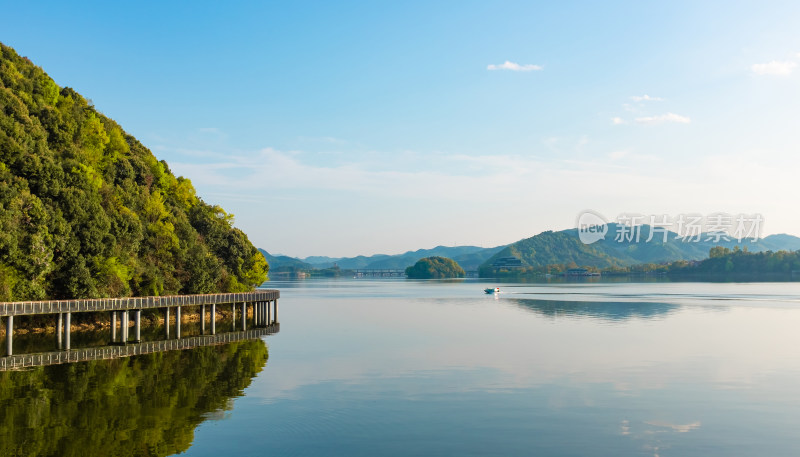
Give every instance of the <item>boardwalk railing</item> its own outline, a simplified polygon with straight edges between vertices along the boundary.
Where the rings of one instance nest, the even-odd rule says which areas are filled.
[[[279,290],[261,289],[253,292],[239,293],[137,297],[9,302],[0,302],[0,318],[6,319],[6,356],[13,356],[13,325],[15,316],[52,314],[57,315],[57,338],[59,347],[70,351],[71,314],[82,312],[111,312],[111,344],[141,343],[141,310],[146,309],[164,309],[166,338],[169,338],[170,326],[170,309],[175,308],[175,331],[177,339],[181,339],[181,311],[183,306],[201,306],[201,330],[205,335],[206,305],[210,305],[210,334],[216,334],[216,306],[230,304],[233,317],[233,325],[235,330],[237,305],[241,305],[241,330],[247,330],[247,309],[251,306],[253,318],[252,323],[256,328],[265,327],[277,322]],[[130,312],[134,313],[134,336],[129,342]],[[117,339],[117,324],[119,320],[120,336]]]
[[[277,300],[280,295],[279,290],[265,289],[244,293],[235,293],[188,295],[112,298],[35,301],[7,302],[0,302],[0,317],[20,315],[51,314],[73,312],[117,311],[184,306],[222,304]]]
[[[278,333],[280,329],[280,324],[274,323],[265,327],[250,330],[209,335],[196,336],[179,339],[157,341],[126,345],[122,346],[118,345],[65,351],[60,351],[32,354],[16,355],[0,358],[0,371],[16,370],[34,367],[97,360],[114,359],[158,352],[189,349],[204,346],[218,345],[257,338]]]

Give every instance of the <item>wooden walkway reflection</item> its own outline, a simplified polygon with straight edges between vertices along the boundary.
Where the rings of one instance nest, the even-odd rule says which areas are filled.
[[[278,333],[280,329],[280,324],[276,322],[261,328],[210,335],[204,335],[182,338],[122,345],[118,345],[30,354],[14,355],[0,358],[0,371],[18,370],[34,367],[98,360],[114,359],[152,353],[188,349],[204,346],[218,345],[245,340],[261,338],[261,337]]]

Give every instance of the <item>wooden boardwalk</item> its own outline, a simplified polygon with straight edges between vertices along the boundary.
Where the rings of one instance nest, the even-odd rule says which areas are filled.
[[[210,322],[212,335],[216,334],[216,305],[230,305],[235,328],[237,306],[240,306],[241,328],[246,331],[248,306],[252,309],[253,319],[252,324],[257,328],[265,328],[278,323],[278,301],[280,291],[272,289],[260,289],[252,292],[238,293],[112,298],[7,302],[0,302],[0,319],[4,318],[6,326],[6,357],[13,356],[14,317],[18,316],[51,314],[57,316],[57,337],[60,347],[70,351],[71,315],[75,313],[86,312],[111,312],[111,343],[140,343],[141,325],[141,311],[145,309],[163,309],[166,324],[165,328],[167,337],[169,337],[170,310],[174,308],[176,337],[180,339],[180,325],[182,308],[188,306],[199,306],[203,333],[205,333],[206,307],[210,306]],[[129,319],[132,311],[134,320],[134,337],[129,341]],[[117,324],[118,320],[120,332],[117,339]]]

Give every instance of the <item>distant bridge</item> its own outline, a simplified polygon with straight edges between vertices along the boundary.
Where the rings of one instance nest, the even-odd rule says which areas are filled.
[[[355,278],[374,278],[381,277],[402,278],[406,277],[405,269],[355,269],[353,270]],[[471,270],[469,271],[465,271],[465,277],[478,277],[478,270]]]
[[[402,278],[406,277],[405,269],[353,269],[354,276],[358,278],[377,277],[387,277]]]

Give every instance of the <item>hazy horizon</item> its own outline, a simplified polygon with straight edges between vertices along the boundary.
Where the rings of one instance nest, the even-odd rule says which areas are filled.
[[[435,245],[414,247],[394,252],[351,253],[347,253],[343,255],[312,254],[300,256],[278,251],[274,252],[259,246],[256,246],[266,251],[273,256],[285,256],[304,260],[310,257],[347,258],[352,258],[361,256],[368,257],[378,255],[386,255],[390,256],[399,255],[420,250],[428,250],[440,247],[464,247],[469,246],[487,249],[509,245],[526,238],[530,238],[546,231],[560,232],[559,231],[574,229],[576,227],[570,227],[561,229],[549,229],[526,236],[522,238],[503,243],[492,245],[469,244],[449,245],[441,244]],[[763,234],[757,239],[762,240],[767,237],[773,235],[782,235],[799,236],[791,233],[771,233],[769,234]]]

